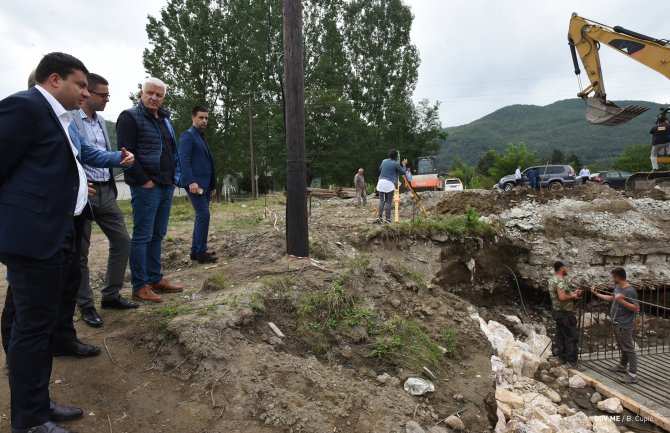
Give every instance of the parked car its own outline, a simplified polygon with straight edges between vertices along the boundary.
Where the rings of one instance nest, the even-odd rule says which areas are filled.
[[[462,181],[458,178],[447,178],[445,181],[445,191],[463,191],[464,187]]]
[[[631,175],[631,173],[624,171],[603,171],[598,173],[590,180],[598,183],[604,186],[611,187],[615,189],[625,189],[625,185],[627,180]]]
[[[540,188],[559,189],[563,187],[571,187],[575,185],[575,170],[569,165],[541,165],[527,168],[522,172],[522,176],[520,182],[521,185],[529,186],[530,182],[528,175],[529,170],[534,169],[538,170],[538,184]],[[500,190],[509,191],[516,185],[515,176],[513,174],[502,177],[497,185]]]

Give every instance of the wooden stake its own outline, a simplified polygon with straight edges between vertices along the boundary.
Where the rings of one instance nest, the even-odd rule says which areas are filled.
[[[309,256],[306,161],[305,138],[304,95],[303,43],[302,36],[302,7],[301,0],[284,0],[283,28],[285,82],[285,116],[287,160],[287,179],[286,234],[287,254],[304,258]]]

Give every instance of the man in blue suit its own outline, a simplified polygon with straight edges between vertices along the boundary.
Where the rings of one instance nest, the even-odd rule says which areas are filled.
[[[0,261],[7,267],[7,279],[12,288],[15,312],[8,349],[12,433],[68,433],[51,420],[65,421],[82,417],[81,409],[63,407],[50,400],[48,387],[54,354],[53,331],[64,303],[63,292],[69,276],[78,272],[79,261],[76,250],[74,217],[83,213],[87,207],[87,186],[85,174],[78,158],[78,151],[67,133],[71,119],[67,111],[79,107],[88,96],[86,75],[88,71],[81,61],[65,53],[50,53],[43,57],[36,70],[37,87],[17,93],[0,101],[0,226]]]
[[[182,165],[182,182],[188,186],[188,194],[196,215],[193,232],[190,258],[201,263],[215,263],[217,259],[213,253],[208,252],[207,242],[210,219],[209,204],[216,194],[216,180],[213,159],[208,145],[204,138],[204,130],[208,122],[208,110],[201,106],[195,106],[192,111],[192,126],[181,134],[180,139],[179,157]]]

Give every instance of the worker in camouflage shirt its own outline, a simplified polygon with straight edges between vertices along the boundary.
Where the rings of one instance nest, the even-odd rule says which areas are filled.
[[[566,364],[566,367],[578,370],[583,370],[577,363],[577,345],[578,341],[577,326],[577,321],[574,312],[574,308],[573,301],[581,298],[582,290],[572,290],[569,286],[565,278],[568,274],[568,267],[563,261],[558,261],[554,263],[554,276],[550,277],[548,288],[552,303],[552,316],[554,317],[556,325],[556,333],[553,342],[553,352],[559,365]]]

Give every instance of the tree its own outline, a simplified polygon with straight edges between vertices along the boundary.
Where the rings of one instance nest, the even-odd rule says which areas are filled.
[[[615,161],[612,165],[612,169],[627,171],[633,173],[637,172],[650,171],[651,168],[650,163],[650,151],[651,147],[647,144],[638,144],[640,145],[635,145],[625,148],[623,152]]]
[[[563,161],[566,164],[568,164],[578,171],[583,166],[581,161],[579,157],[576,154],[572,153]]]
[[[554,164],[562,164],[564,161],[564,156],[562,152],[560,150],[556,149],[552,149],[552,151],[549,158],[549,163]]]
[[[500,158],[500,155],[494,150],[487,150],[482,156],[477,164],[476,169],[477,173],[484,176],[488,176],[490,170]]]
[[[489,171],[491,177],[496,180],[501,178],[506,175],[513,174],[517,167],[520,166],[524,169],[537,163],[537,159],[536,152],[529,152],[523,142],[517,145],[510,143],[504,155],[497,159]]]

